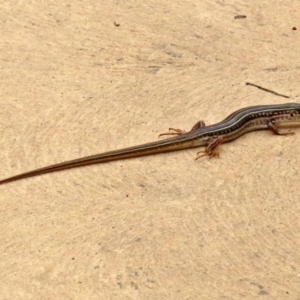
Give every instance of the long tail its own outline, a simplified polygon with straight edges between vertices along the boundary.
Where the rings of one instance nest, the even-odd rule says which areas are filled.
[[[179,150],[188,148],[195,147],[195,146],[192,140],[187,141],[185,136],[181,135],[183,136],[170,138],[150,143],[132,147],[125,148],[100,154],[93,155],[64,162],[55,164],[23,173],[1,180],[0,181],[0,185],[6,183],[14,181],[47,173],[79,167],[99,163],[109,162],[112,161],[155,154],[166,152]]]

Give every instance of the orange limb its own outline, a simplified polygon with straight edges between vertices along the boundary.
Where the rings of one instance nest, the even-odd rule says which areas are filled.
[[[209,156],[209,158],[216,157],[216,156],[219,157],[219,152],[215,150],[224,140],[225,139],[221,136],[219,136],[211,141],[208,145],[204,151],[199,151],[197,154],[196,160],[200,158],[205,156]],[[198,155],[202,153],[204,154],[200,155]]]
[[[180,129],[170,128],[169,127],[169,132],[160,134],[159,137],[167,135],[177,135],[177,136],[187,133],[186,131]],[[197,130],[206,126],[204,121],[201,120],[197,122],[192,128],[189,132],[191,132]]]
[[[290,130],[279,130],[279,129],[272,120],[267,124],[267,125],[269,129],[273,131],[275,134],[280,135],[285,135],[294,134],[296,133]]]

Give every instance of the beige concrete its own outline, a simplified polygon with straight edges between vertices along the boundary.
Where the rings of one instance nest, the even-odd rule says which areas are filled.
[[[221,159],[203,159],[195,162],[196,149],[93,166],[45,175],[0,186],[1,207],[0,266],[0,299],[300,299],[299,271],[300,267],[299,200],[300,128],[296,136],[278,137],[269,132],[253,132],[220,147]],[[153,141],[170,126],[187,129],[202,118],[209,124],[219,121],[235,110],[250,105],[299,101],[300,49],[299,1],[194,1],[131,1],[32,1],[3,1],[0,5],[1,85],[0,110],[1,178],[58,162],[114,149]],[[284,99],[244,84],[248,81],[290,95],[292,99]],[[235,15],[246,15],[247,19],[235,19]]]

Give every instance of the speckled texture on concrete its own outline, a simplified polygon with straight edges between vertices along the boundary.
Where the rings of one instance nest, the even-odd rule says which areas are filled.
[[[49,174],[0,186],[0,254],[0,299],[300,299],[299,271],[300,267],[299,189],[300,129],[296,129],[296,136],[275,136],[270,132],[253,132],[220,147],[220,158],[195,160],[197,149],[104,164]],[[156,0],[134,1],[52,1],[5,1],[0,4],[0,86],[1,178],[58,162],[114,149],[153,141],[170,127],[189,129],[201,118],[209,124],[219,121],[235,110],[249,105],[299,102],[300,44],[299,1],[211,1],[160,1]],[[251,82],[290,96],[285,99],[244,84]],[[247,18],[234,18],[243,14]]]

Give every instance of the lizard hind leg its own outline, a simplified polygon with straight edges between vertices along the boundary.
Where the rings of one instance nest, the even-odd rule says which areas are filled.
[[[213,157],[219,157],[219,151],[215,151],[215,150],[210,151],[204,150],[205,151],[201,151],[197,152],[197,156],[195,160],[197,160],[202,157],[207,156],[209,156],[210,160]]]
[[[159,137],[167,135],[175,135],[179,136],[184,134],[188,132],[187,131],[179,129],[171,128],[169,128],[169,132],[160,134]],[[204,127],[206,126],[204,121],[202,119],[195,124],[189,132],[191,132]]]
[[[196,160],[197,160],[202,157],[207,156],[209,156],[209,158],[215,157],[219,157],[219,152],[215,150],[224,140],[225,139],[221,136],[219,136],[210,141],[210,143],[209,143],[204,151],[201,151],[197,152],[197,155]]]

